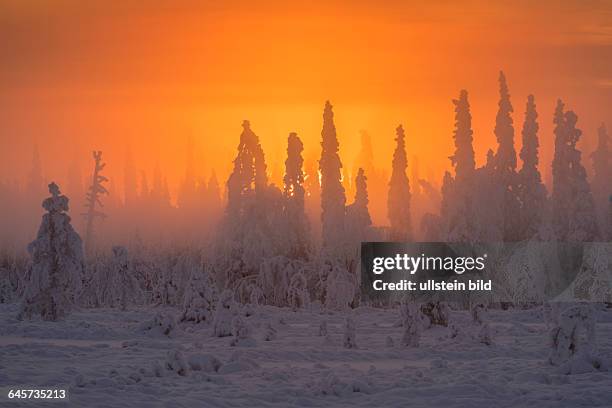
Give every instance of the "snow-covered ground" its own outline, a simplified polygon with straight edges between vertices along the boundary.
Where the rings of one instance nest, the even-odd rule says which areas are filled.
[[[403,328],[397,326],[399,311],[363,308],[352,311],[358,348],[343,348],[345,314],[261,307],[251,316],[243,318],[252,328],[253,341],[231,348],[232,337],[211,337],[212,325],[180,324],[167,336],[156,330],[145,330],[142,325],[159,313],[178,315],[178,310],[169,308],[135,309],[124,312],[112,309],[80,310],[61,322],[16,321],[17,305],[0,305],[0,388],[68,388],[69,404],[56,401],[45,406],[114,407],[279,407],[294,406],[327,407],[331,406],[450,407],[612,407],[612,373],[602,369],[569,376],[547,362],[549,350],[547,331],[541,309],[489,312],[494,344],[487,346],[469,336],[471,321],[468,312],[452,312],[451,321],[464,333],[450,339],[450,329],[437,327],[423,331],[419,348],[400,347]],[[612,311],[601,310],[597,316],[598,355],[605,363],[612,362]],[[275,340],[265,341],[268,323],[277,331]],[[328,336],[319,336],[320,323],[326,320]],[[2,395],[0,406],[19,406]]]

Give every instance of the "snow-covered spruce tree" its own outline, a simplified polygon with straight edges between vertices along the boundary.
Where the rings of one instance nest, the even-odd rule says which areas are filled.
[[[296,311],[301,308],[307,307],[310,303],[310,298],[309,293],[307,287],[307,281],[305,275],[300,271],[296,271],[293,275],[290,280],[289,286],[287,292],[288,304],[291,306],[292,310]]]
[[[94,233],[94,223],[97,218],[106,218],[106,214],[98,210],[98,207],[103,207],[101,200],[101,195],[108,194],[108,190],[102,185],[109,180],[105,177],[101,173],[107,164],[102,162],[102,151],[93,151],[94,165],[94,169],[92,175],[92,182],[86,195],[85,211],[84,215],[86,224],[85,247],[86,253],[89,254],[93,247]]]
[[[442,189],[441,217],[444,230],[443,234],[446,241],[455,242],[463,242],[470,241],[475,235],[475,231],[473,212],[472,188],[475,169],[475,163],[473,145],[473,131],[471,125],[471,114],[467,91],[462,90],[458,99],[453,101],[455,108],[455,126],[454,135],[455,153],[450,157],[451,163],[455,170],[454,179],[447,171],[444,176]]]
[[[128,252],[126,248],[121,246],[115,246],[112,248],[113,254],[113,258],[112,262],[115,299],[114,305],[119,305],[122,311],[127,309],[128,304],[137,304],[142,300],[143,294],[138,281],[131,267]]]
[[[360,242],[367,240],[368,233],[372,223],[368,208],[369,201],[367,187],[367,179],[362,168],[359,168],[355,183],[356,189],[354,202],[347,207],[346,214],[346,223],[345,228],[349,239],[354,242],[353,247],[358,251]]]
[[[263,259],[286,254],[288,250],[288,244],[284,231],[284,194],[276,187],[267,183],[266,167],[263,150],[256,135],[251,129],[248,121],[244,121],[236,158],[234,162],[234,168],[227,182],[228,198],[225,216],[219,227],[219,234],[216,267],[220,286],[235,289],[241,284],[241,280],[257,274]]]
[[[76,294],[81,288],[84,268],[82,242],[79,236],[70,224],[70,218],[67,214],[69,199],[60,193],[60,188],[54,183],[50,183],[49,188],[51,196],[43,201],[42,206],[47,212],[43,216],[36,240],[29,244],[28,251],[32,258],[32,264],[29,272],[28,281],[19,318],[31,318],[33,314],[40,314],[43,320],[55,321],[67,315],[74,303]]]
[[[338,262],[334,262],[326,282],[325,295],[325,299],[324,304],[326,309],[343,311],[348,309],[354,300],[357,289],[357,285],[356,276],[349,271],[346,267]]]
[[[561,240],[584,241],[592,240],[596,229],[593,211],[593,201],[586,177],[586,172],[580,162],[580,153],[576,148],[576,144],[582,132],[574,127],[578,118],[572,111],[564,112],[564,104],[559,99],[554,117],[555,129],[555,153],[552,166],[553,176],[552,207],[553,223],[557,239]]]
[[[183,322],[186,321],[197,323],[204,322],[208,323],[212,321],[214,309],[214,303],[216,299],[216,292],[214,283],[207,269],[200,265],[194,266],[191,270],[191,275],[185,293],[182,312],[179,321]]]
[[[556,106],[553,122],[555,126],[554,131],[555,140],[554,143],[554,155],[552,165],[553,186],[551,196],[552,212],[553,222],[556,237],[560,240],[564,240],[568,235],[570,211],[570,205],[569,198],[571,195],[570,174],[567,147],[568,143],[568,133],[566,127],[564,115],[564,103],[559,99]]]
[[[529,95],[527,101],[525,114],[525,118],[522,131],[522,147],[520,153],[520,157],[522,160],[522,166],[518,174],[518,195],[520,203],[520,217],[518,237],[521,239],[530,239],[536,234],[543,219],[547,195],[545,186],[542,182],[538,166],[539,161],[538,152],[539,143],[537,134],[539,127],[537,120],[538,115],[537,113],[533,95]]]
[[[559,100],[556,108],[554,121],[555,125],[555,153],[553,161],[553,182],[552,205],[553,224],[556,230],[557,239],[561,241],[580,242],[588,242],[596,240],[598,235],[593,197],[587,178],[585,169],[581,163],[581,152],[575,147],[582,133],[576,128],[577,118],[576,114],[572,111],[563,112],[564,104]]]
[[[226,289],[220,295],[215,309],[215,313],[213,323],[213,337],[224,337],[232,335],[232,322],[234,315],[234,311],[235,305],[232,291]]]
[[[305,211],[305,197],[303,163],[302,153],[304,149],[302,142],[296,133],[290,133],[288,139],[287,154],[287,158],[285,162],[284,193],[285,206],[284,207],[287,226],[287,237],[289,248],[288,256],[299,259],[307,259],[310,251],[310,244],[309,239],[310,233],[308,221]]]
[[[389,185],[387,204],[388,216],[391,226],[389,239],[397,241],[407,241],[411,239],[411,230],[410,207],[411,194],[409,180],[407,174],[407,160],[405,144],[405,136],[403,127],[400,124],[396,129],[396,147],[393,155],[392,166],[392,173]]]
[[[500,211],[504,206],[504,201],[507,190],[505,184],[499,181],[501,179],[496,175],[495,158],[493,151],[489,149],[487,153],[487,161],[484,167],[476,169],[472,183],[468,191],[471,191],[470,204],[470,220],[466,220],[466,223],[469,227],[469,236],[472,242],[499,242],[504,240],[504,214]]]
[[[551,365],[565,365],[566,374],[571,374],[575,365],[580,370],[584,369],[585,365],[595,368],[600,368],[601,362],[596,355],[596,322],[592,305],[586,304],[581,304],[568,308],[559,315],[557,324],[550,331],[549,336],[551,349],[548,360]],[[574,359],[580,360],[575,364],[571,364]]]
[[[609,181],[612,180],[612,151],[609,146],[609,138],[605,124],[602,123],[598,130],[598,142],[596,150],[591,155],[593,162],[593,180],[592,185],[594,201],[595,201],[598,218],[598,225],[601,226],[601,235],[603,239],[612,240],[612,236],[608,235],[607,226],[612,222],[609,218],[609,201],[612,194],[612,183]]]
[[[504,197],[502,202],[501,215],[503,226],[503,241],[516,241],[519,237],[517,220],[519,215],[519,203],[517,195],[517,177],[516,170],[517,164],[516,153],[514,145],[514,131],[512,115],[513,109],[511,102],[506,80],[504,73],[500,72],[499,78],[500,92],[499,108],[497,114],[494,132],[497,138],[498,146],[494,162],[494,172],[495,182],[498,183],[503,190]]]
[[[321,181],[321,201],[322,211],[321,215],[322,227],[322,243],[324,250],[329,253],[333,253],[337,251],[338,246],[344,242],[345,236],[344,232],[345,214],[345,206],[346,202],[345,191],[341,181],[341,174],[342,164],[338,153],[339,149],[339,145],[334,124],[332,106],[329,101],[326,101],[323,116],[322,140],[321,144],[322,148],[321,157],[319,162],[319,166]]]

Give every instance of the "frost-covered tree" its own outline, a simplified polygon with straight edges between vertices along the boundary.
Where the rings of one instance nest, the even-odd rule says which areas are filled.
[[[520,154],[522,161],[522,166],[518,174],[518,196],[520,204],[520,217],[518,237],[521,239],[531,239],[537,232],[540,224],[544,215],[546,200],[546,188],[542,182],[540,173],[538,169],[539,160],[538,155],[539,142],[537,133],[539,128],[536,107],[533,95],[529,95],[527,102],[524,122],[522,132],[522,146]]]
[[[60,188],[54,183],[50,183],[49,188],[51,196],[43,201],[42,206],[47,212],[43,216],[36,240],[29,244],[28,251],[32,259],[32,264],[28,276],[28,281],[19,318],[31,318],[33,314],[40,314],[43,320],[55,321],[64,317],[70,310],[81,287],[84,267],[82,243],[81,239],[70,224],[71,218],[67,215],[69,199],[60,193]]]
[[[322,148],[321,157],[319,163],[319,167],[321,179],[321,203],[322,211],[321,215],[322,227],[322,240],[324,249],[331,250],[344,240],[345,207],[346,203],[345,190],[342,184],[341,174],[342,170],[342,164],[338,153],[339,149],[339,143],[336,134],[336,129],[334,123],[334,115],[332,110],[332,106],[328,100],[325,105],[323,116],[322,140],[321,144]]]
[[[388,217],[391,225],[390,234],[390,239],[398,241],[407,241],[411,239],[411,229],[410,206],[411,196],[409,180],[407,174],[407,160],[405,144],[405,136],[403,127],[400,124],[396,129],[396,147],[393,155],[392,166],[392,172],[389,187],[387,203],[387,207]]]
[[[598,225],[601,225],[602,238],[612,240],[612,236],[607,235],[607,227],[612,221],[609,217],[608,210],[610,197],[612,194],[612,151],[609,146],[609,138],[605,124],[602,123],[598,130],[598,142],[596,150],[591,155],[593,162],[593,180],[592,184],[593,194],[598,216]]]
[[[199,265],[192,268],[190,278],[185,291],[182,314],[179,319],[181,321],[188,321],[197,323],[204,322],[211,322],[213,318],[214,309],[216,297],[216,292],[214,283],[207,269],[203,268]]]
[[[342,311],[348,309],[353,301],[357,290],[357,284],[355,275],[350,273],[347,268],[338,263],[334,263],[332,269],[327,278],[325,296],[325,306],[327,309],[338,310]]]
[[[285,206],[284,207],[287,226],[287,237],[289,248],[289,256],[296,258],[307,258],[310,246],[309,241],[309,236],[310,232],[307,217],[305,213],[305,197],[303,163],[302,153],[304,149],[302,142],[296,133],[290,133],[288,139],[287,154],[287,158],[285,162],[284,193]]]
[[[494,162],[494,174],[495,180],[503,190],[504,199],[502,200],[501,216],[503,224],[503,239],[507,241],[514,241],[518,239],[519,235],[517,228],[518,224],[516,221],[519,215],[519,203],[517,195],[517,181],[516,168],[517,164],[516,153],[514,145],[514,131],[512,115],[513,109],[511,102],[506,80],[504,73],[500,72],[499,78],[500,88],[500,97],[494,132],[497,138],[498,146]]]
[[[355,247],[358,248],[360,242],[367,239],[368,231],[372,224],[368,208],[369,201],[367,187],[367,179],[362,168],[359,168],[355,183],[356,188],[355,193],[355,198],[353,203],[347,207],[346,216],[346,230],[351,241],[355,241]]]
[[[233,347],[240,346],[244,346],[251,347],[256,345],[256,341],[252,337],[252,330],[249,324],[240,316],[235,316],[232,321],[232,334],[234,337],[229,345]]]
[[[137,303],[142,300],[142,292],[138,281],[131,266],[127,249],[121,246],[115,246],[112,248],[113,254],[113,275],[116,303],[120,306],[121,310],[126,310],[129,303]]]
[[[213,170],[210,177],[208,181],[207,190],[207,204],[210,216],[214,219],[218,219],[221,211],[222,205],[221,192],[221,188],[215,171]]]
[[[85,247],[86,253],[89,253],[93,247],[94,235],[94,224],[96,219],[99,218],[104,219],[107,215],[98,209],[103,207],[101,196],[108,193],[108,191],[104,185],[108,180],[105,176],[101,174],[107,163],[102,162],[102,151],[93,151],[94,165],[94,169],[92,175],[92,182],[86,195],[85,204],[85,211],[84,215],[86,224]]]
[[[452,242],[463,242],[473,240],[476,234],[473,199],[475,164],[474,155],[470,108],[467,91],[462,90],[458,99],[453,101],[455,108],[455,126],[454,135],[455,153],[450,157],[451,163],[455,170],[455,178],[446,172],[443,179],[442,192],[441,215],[445,239]]]
[[[596,349],[596,322],[593,309],[591,305],[584,304],[568,308],[561,313],[558,318],[558,322],[551,330],[549,334],[550,344],[551,350],[548,359],[550,364],[556,365],[569,364],[565,367],[567,373],[570,374],[572,370],[571,360],[577,359],[582,361],[582,367],[586,364],[594,368],[599,368],[602,362],[595,356]]]
[[[307,287],[307,282],[306,278],[301,271],[297,271],[299,272],[294,273],[290,280],[289,285],[287,292],[288,302],[294,311],[296,311],[301,308],[307,307],[310,303],[310,298]]]
[[[227,183],[228,199],[224,220],[220,223],[216,267],[219,285],[236,289],[241,283],[241,279],[257,274],[264,259],[287,254],[289,245],[285,232],[284,199],[283,192],[274,186],[267,184],[266,165],[263,150],[257,136],[251,129],[248,121],[244,121],[233,169]]]
[[[215,309],[215,313],[213,323],[213,337],[224,337],[232,335],[232,323],[234,315],[234,311],[235,305],[233,297],[233,292],[229,290],[225,290],[220,295]]]
[[[468,94],[466,90],[461,90],[459,99],[453,100],[455,107],[455,128],[453,137],[455,146],[455,152],[450,158],[452,164],[455,169],[455,179],[462,182],[471,177],[475,168],[474,150],[472,145],[473,141],[472,119],[470,111],[470,105],[468,99]]]
[[[586,171],[581,162],[581,153],[576,146],[582,132],[576,128],[577,116],[573,111],[564,112],[564,105],[559,99],[554,117],[555,129],[555,153],[552,166],[553,176],[552,209],[553,224],[556,232],[557,239],[562,241],[587,242],[595,240],[598,236],[594,203],[589,184],[587,180]]]

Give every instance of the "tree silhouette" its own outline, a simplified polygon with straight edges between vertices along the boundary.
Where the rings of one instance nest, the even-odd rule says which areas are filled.
[[[85,205],[86,212],[82,215],[85,217],[86,225],[85,248],[88,255],[93,247],[94,231],[94,223],[97,218],[106,218],[106,214],[98,210],[98,207],[102,208],[103,204],[100,198],[102,194],[108,194],[108,190],[102,185],[109,180],[101,174],[106,165],[106,164],[102,162],[102,151],[93,151],[94,165],[94,169],[92,175],[92,182],[86,194]]]
[[[390,239],[398,241],[406,241],[411,239],[411,216],[410,212],[411,200],[410,184],[407,174],[407,158],[405,146],[405,136],[403,127],[400,124],[396,129],[396,147],[393,155],[392,166],[392,172],[389,184],[388,199],[387,203],[388,217],[391,225],[390,234]]]
[[[498,144],[498,148],[495,155],[494,168],[494,174],[495,180],[503,190],[504,197],[500,214],[502,219],[503,237],[504,241],[514,241],[518,239],[518,224],[516,221],[519,214],[519,204],[517,196],[516,175],[516,168],[517,162],[514,144],[514,130],[512,117],[513,109],[510,99],[506,78],[503,72],[500,72],[499,78],[500,94],[499,107],[496,118],[496,123],[494,131]]]
[[[581,152],[577,150],[576,145],[582,133],[576,126],[578,116],[572,111],[564,112],[564,103],[559,99],[554,118],[555,128],[555,153],[552,166],[553,174],[552,210],[553,224],[557,238],[562,241],[583,242],[593,241],[597,236],[597,230],[594,205],[593,199],[584,168],[581,163]]]
[[[453,136],[455,147],[455,154],[449,158],[455,170],[454,179],[449,172],[445,172],[442,188],[441,219],[442,225],[441,230],[445,232],[443,238],[451,242],[467,242],[474,239],[475,235],[473,199],[475,166],[474,152],[472,144],[473,140],[473,131],[471,125],[471,115],[467,91],[461,89],[459,99],[453,100],[455,107],[455,128]]]
[[[519,235],[521,239],[529,239],[535,235],[543,218],[546,201],[546,189],[541,180],[541,176],[538,167],[539,160],[538,155],[539,142],[537,134],[539,127],[537,120],[538,115],[533,95],[529,95],[526,106],[525,117],[522,132],[522,146],[520,154],[523,163],[518,175],[518,195],[521,207],[520,212],[520,230]]]
[[[473,131],[471,125],[471,119],[470,106],[468,100],[468,94],[466,90],[461,90],[459,99],[453,101],[455,108],[455,128],[453,137],[455,146],[455,153],[450,158],[452,164],[455,169],[455,179],[461,181],[465,180],[472,176],[475,168],[474,150],[472,145],[473,139]]]
[[[288,237],[290,249],[290,256],[297,258],[307,258],[309,245],[308,240],[309,231],[308,224],[305,212],[305,193],[304,184],[303,161],[302,153],[304,148],[302,142],[296,133],[290,133],[288,138],[287,157],[285,164],[284,186],[285,212],[288,228]]]
[[[354,249],[359,249],[359,243],[367,239],[368,229],[371,227],[372,223],[368,208],[369,200],[367,188],[367,178],[363,169],[359,167],[355,182],[355,195],[354,202],[347,207],[347,228],[349,237],[354,241],[357,248]]]
[[[321,180],[321,203],[322,239],[323,247],[331,250],[335,246],[342,242],[344,233],[344,223],[346,199],[345,194],[345,190],[342,184],[341,179],[342,164],[338,153],[339,149],[339,143],[337,139],[334,121],[334,116],[330,102],[326,101],[323,114],[322,143],[321,141],[322,150],[319,165]]]

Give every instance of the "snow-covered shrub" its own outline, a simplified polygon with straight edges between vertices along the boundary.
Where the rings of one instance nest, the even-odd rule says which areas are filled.
[[[431,302],[421,305],[421,313],[429,319],[431,325],[437,325],[447,327],[449,320],[450,310],[447,305],[443,302],[435,301],[437,302]]]
[[[219,374],[229,374],[239,372],[243,372],[259,368],[259,365],[253,360],[245,356],[242,351],[235,351],[230,357],[229,361],[222,365],[218,370]]]
[[[55,321],[65,316],[74,304],[76,295],[81,289],[84,268],[82,240],[70,224],[71,218],[67,215],[69,199],[65,196],[60,194],[59,186],[52,182],[49,186],[50,197],[44,200],[42,206],[47,212],[43,216],[36,240],[29,244],[28,251],[32,258],[32,265],[29,272],[28,281],[19,318],[31,318],[33,314],[40,314],[43,320]]]
[[[140,328],[144,331],[151,331],[162,335],[169,336],[172,334],[176,327],[176,323],[174,318],[171,314],[166,314],[158,313],[150,320],[143,323]]]
[[[310,297],[307,288],[307,284],[306,279],[302,273],[299,271],[294,273],[294,274],[291,278],[288,290],[288,302],[292,309],[296,311],[301,308],[307,307],[310,302]]]
[[[315,394],[343,397],[347,397],[355,392],[359,392],[368,394],[374,391],[371,382],[367,377],[354,379],[348,382],[341,381],[333,372],[329,372],[328,374],[320,378],[315,382],[308,385]]]
[[[252,332],[251,328],[247,322],[240,316],[235,316],[232,321],[232,333],[234,337],[231,342],[229,346],[244,346],[251,347],[256,345],[255,341],[252,337]]]
[[[218,371],[222,364],[218,358],[214,356],[206,354],[194,354],[187,357],[187,362],[190,370],[195,371],[201,371],[209,373],[216,372]]]
[[[403,303],[401,306],[401,314],[404,320],[403,321],[404,332],[401,341],[401,345],[405,347],[418,347],[419,345],[421,333],[421,312],[417,305],[413,303]]]
[[[349,384],[342,382],[334,373],[330,372],[324,377],[323,377],[312,386],[314,392],[322,395],[345,396],[352,394],[352,389]]]
[[[216,305],[213,323],[213,337],[226,337],[232,335],[232,329],[233,309],[236,307],[233,299],[233,292],[227,289],[222,292]]]
[[[327,321],[324,320],[320,323],[319,327],[318,336],[327,336],[328,332],[327,327]]]
[[[182,322],[187,321],[196,323],[212,321],[214,309],[214,304],[216,295],[214,284],[208,271],[200,266],[197,266],[192,269],[190,278],[185,293],[182,312],[179,320]]]
[[[164,366],[167,370],[172,371],[181,376],[186,376],[189,371],[189,366],[182,353],[180,350],[170,350],[167,354]]]
[[[481,324],[485,321],[486,311],[487,313],[487,308],[484,304],[478,303],[479,304],[474,304],[471,308],[470,312],[472,319],[473,323],[477,324]]]
[[[356,332],[354,320],[349,315],[345,321],[344,327],[343,342],[343,348],[357,348],[356,337]]]
[[[126,310],[128,303],[139,303],[143,297],[139,283],[131,270],[127,248],[120,246],[115,246],[112,248],[113,254],[113,275],[116,291],[117,302],[122,310]]]
[[[264,328],[265,329],[264,336],[264,341],[271,341],[276,339],[277,337],[277,331],[273,326],[271,322],[267,322]]]
[[[485,305],[481,303],[478,303],[473,305],[471,309],[471,313],[472,319],[474,326],[474,330],[473,335],[478,342],[488,345],[490,345],[493,343],[492,338],[492,333],[486,316],[487,314],[487,309]]]
[[[548,358],[549,363],[556,365],[561,365],[575,359],[589,362],[591,367],[598,368],[602,365],[595,355],[596,341],[596,323],[593,310],[590,305],[583,304],[567,308],[559,316],[558,322],[557,326],[552,328],[549,334],[551,351]]]
[[[275,256],[275,257],[264,259],[260,267],[259,274],[257,280],[257,285],[262,291],[265,304],[279,306],[285,306],[290,305],[290,286],[293,282],[294,291],[298,291],[291,296],[299,295],[303,298],[308,298],[303,293],[307,286],[304,279],[298,277],[293,281],[294,277],[299,274],[303,277],[304,263],[299,260],[295,260],[282,256]]]
[[[491,345],[493,344],[492,335],[488,321],[483,323],[476,327],[478,327],[476,335],[478,341],[483,344],[487,345]]]
[[[327,283],[325,301],[325,306],[327,309],[338,310],[345,310],[349,308],[355,297],[357,285],[355,277],[344,267],[336,263],[327,279]]]

